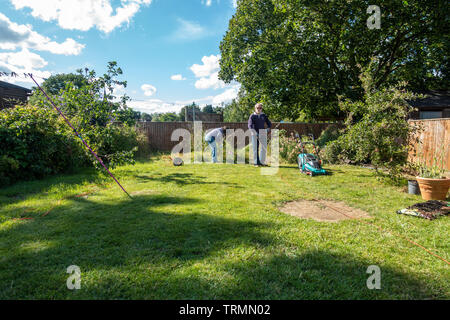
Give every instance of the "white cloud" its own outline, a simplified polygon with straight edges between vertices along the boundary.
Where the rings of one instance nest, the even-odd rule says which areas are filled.
[[[86,31],[95,27],[103,32],[108,33],[125,23],[129,24],[132,17],[140,10],[141,6],[147,6],[151,4],[152,0],[121,0],[120,6],[112,6],[112,0],[79,0],[75,1],[71,0],[10,0],[17,10],[30,7],[32,16],[47,22],[52,21],[57,21],[59,26],[64,29]]]
[[[42,57],[37,54],[31,52],[27,49],[23,49],[19,52],[12,52],[0,53],[0,61],[8,65],[18,68],[23,68],[24,70],[28,70],[39,69],[45,67],[48,63]]]
[[[210,96],[190,99],[188,100],[171,102],[165,101],[158,99],[149,99],[144,101],[138,100],[139,101],[132,100],[127,102],[127,105],[135,110],[148,113],[154,113],[156,112],[161,113],[170,112],[174,112],[178,113],[184,106],[189,105],[193,102],[197,104],[202,107],[208,104],[217,105],[224,103],[231,102],[232,99],[236,98],[239,90],[239,85],[235,84],[230,88],[226,90],[222,93],[215,96]]]
[[[213,95],[200,98],[196,98],[188,100],[182,101],[176,101],[176,103],[184,106],[190,104],[194,102],[202,106],[209,104],[216,105],[221,105],[219,104],[230,102],[237,97],[237,96],[240,86],[239,84],[233,84],[233,86],[227,89],[223,92],[217,95]]]
[[[141,88],[144,92],[144,95],[147,96],[151,96],[156,93],[157,89],[153,86],[149,84],[143,84],[141,87]]]
[[[198,89],[207,89],[212,88],[217,89],[226,87],[226,85],[223,81],[218,78],[220,55],[213,55],[209,56],[204,56],[202,59],[203,65],[195,64],[190,67],[191,70],[197,78],[201,78],[195,82],[195,87]]]
[[[183,105],[183,106],[192,104],[194,101],[197,105],[198,103],[200,106],[208,104],[211,104],[212,100],[215,97],[213,96],[206,96],[208,97],[189,99],[188,100],[176,101],[175,103]]]
[[[177,75],[172,75],[171,78],[171,80],[178,81],[186,80],[186,78],[185,78],[180,74],[175,74]]]
[[[204,56],[202,59],[203,64],[199,65],[200,64],[195,64],[190,67],[191,70],[197,78],[201,78],[195,82],[195,87],[198,89],[205,89],[212,88],[216,89],[218,88],[222,88],[226,85],[218,79],[218,75],[220,55],[212,55],[210,56]]]
[[[221,80],[219,80],[218,75],[218,71],[213,73],[208,77],[203,77],[195,82],[195,87],[198,89],[207,89],[212,88],[214,89],[223,88],[227,85]]]
[[[212,5],[212,0],[202,0],[201,2],[203,5],[208,6],[208,7]],[[230,0],[232,6],[235,8],[237,7],[237,0]],[[217,0],[217,3],[220,3],[220,0]]]
[[[170,112],[174,112],[178,113],[184,106],[184,104],[175,103],[167,102],[157,99],[151,99],[144,101],[136,101],[132,100],[127,102],[128,106],[135,110],[148,113],[154,113],[156,112],[161,113]]]
[[[41,78],[47,78],[52,74],[48,71],[44,71],[38,70],[44,67],[49,63],[37,54],[31,52],[25,48],[18,52],[6,52],[0,53],[0,70],[10,73],[10,72],[14,72],[20,76],[19,78],[1,76],[0,80],[12,83],[21,82],[32,83],[34,84],[33,80],[29,78],[25,78],[23,74],[33,73],[35,79],[38,83],[42,83],[44,79]]]
[[[212,103],[214,104],[218,104],[230,102],[237,97],[238,92],[239,90],[239,86],[235,86],[226,90],[222,93],[218,95],[217,95],[212,99]]]
[[[196,77],[205,77],[209,76],[220,68],[219,62],[220,58],[220,55],[212,55],[210,56],[205,56],[201,59],[203,64],[202,65],[196,64],[192,65],[190,68]]]
[[[209,96],[201,98],[197,98],[189,100],[181,101],[176,101],[177,104],[187,105],[192,103],[193,101],[201,106],[208,105],[206,104],[220,105],[221,103],[225,103],[230,102],[237,97],[240,88],[240,84],[234,84],[229,88],[227,89],[223,92],[217,95],[213,96]]]
[[[178,27],[175,31],[170,37],[171,40],[176,41],[181,41],[194,40],[199,39],[209,34],[209,32],[197,22],[189,21],[185,20],[181,18],[178,18]]]
[[[72,55],[76,55],[80,54],[85,45],[81,44],[70,38],[67,38],[62,44],[51,40],[51,39],[33,31],[31,25],[20,25],[11,21],[8,17],[0,13],[0,49],[7,50],[14,50],[18,48],[28,48],[43,51],[47,51],[55,54]]]
[[[113,90],[112,94],[117,98],[119,98],[119,96],[123,96],[126,92],[125,87],[124,85],[117,84],[113,84]]]

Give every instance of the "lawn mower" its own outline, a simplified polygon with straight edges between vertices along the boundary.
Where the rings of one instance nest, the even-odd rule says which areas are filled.
[[[326,175],[327,171],[323,169],[321,164],[322,162],[319,156],[316,145],[315,144],[313,134],[309,135],[312,137],[312,141],[303,142],[300,136],[296,133],[296,137],[299,138],[299,142],[300,152],[297,158],[298,167],[301,172],[311,176],[320,175]],[[305,149],[305,145],[309,145],[310,143],[313,147],[315,154],[308,153]]]

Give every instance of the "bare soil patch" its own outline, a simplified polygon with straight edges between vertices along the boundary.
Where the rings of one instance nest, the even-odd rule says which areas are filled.
[[[298,200],[286,203],[280,210],[284,213],[300,218],[307,219],[311,219],[322,222],[336,222],[343,220],[366,218],[370,218],[368,213],[359,209],[350,207],[343,202],[339,202],[328,200]]]

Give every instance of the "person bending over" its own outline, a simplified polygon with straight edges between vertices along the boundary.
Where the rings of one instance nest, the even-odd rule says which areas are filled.
[[[211,155],[212,161],[213,163],[217,163],[217,148],[216,141],[219,137],[222,138],[225,136],[226,131],[227,127],[225,125],[224,127],[218,128],[213,129],[206,134],[205,136],[205,140],[209,145],[211,149]]]

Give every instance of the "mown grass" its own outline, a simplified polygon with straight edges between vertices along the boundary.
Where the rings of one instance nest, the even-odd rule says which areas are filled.
[[[353,299],[448,299],[450,271],[447,264],[401,238],[353,220],[329,223],[298,219],[281,213],[278,208],[283,202],[295,199],[335,199],[366,211],[373,217],[370,221],[383,228],[408,237],[449,260],[449,217],[431,221],[395,214],[396,210],[422,200],[416,196],[406,194],[401,188],[379,182],[371,170],[348,166],[328,166],[334,175],[311,178],[300,174],[294,166],[282,166],[275,176],[260,175],[260,169],[249,165],[207,164],[193,164],[175,167],[163,156],[134,165],[117,168],[114,173],[133,196],[132,201],[108,178],[89,170],[79,174],[53,177],[45,180],[21,183],[0,190],[0,299]],[[67,268],[72,264],[81,268],[81,289],[72,291],[66,288]],[[371,264],[381,267],[381,290],[369,290],[366,285],[367,269]],[[33,220],[12,220],[20,217],[33,217]]]

